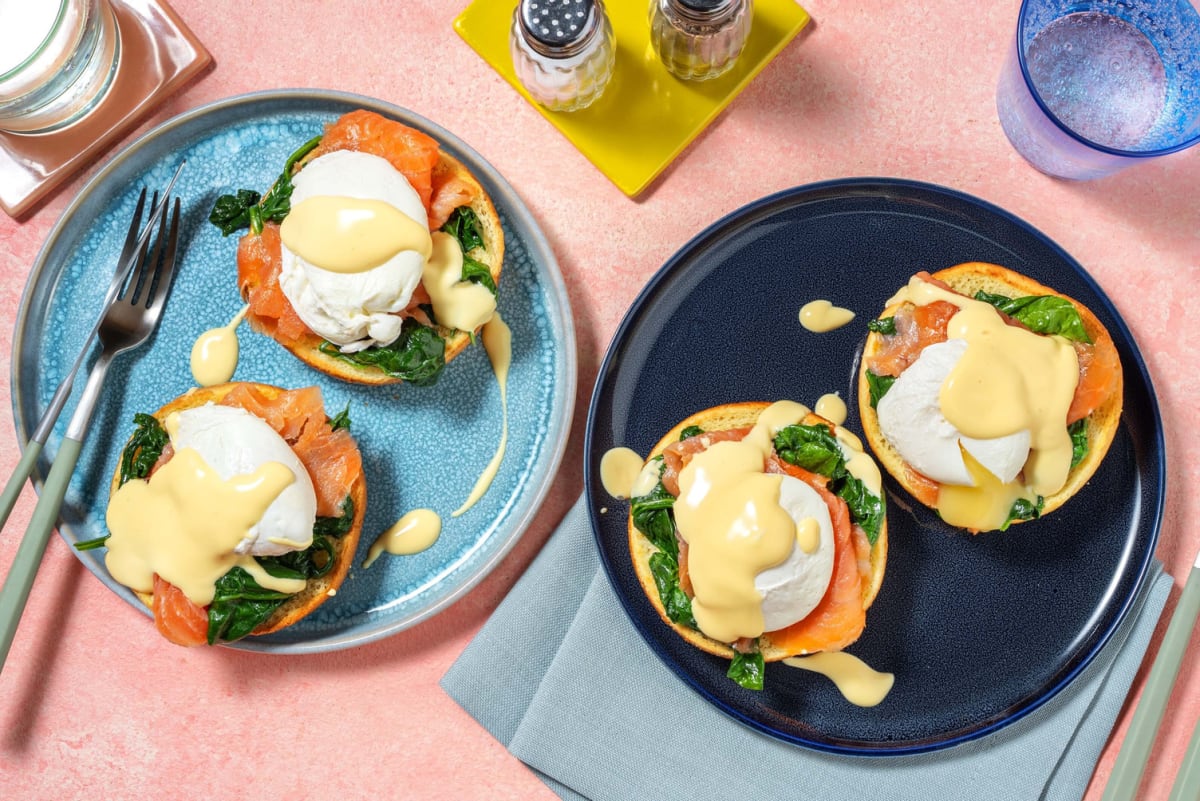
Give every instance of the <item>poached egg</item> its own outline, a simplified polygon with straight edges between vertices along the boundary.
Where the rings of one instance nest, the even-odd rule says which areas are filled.
[[[400,336],[403,319],[395,315],[406,307],[421,280],[425,258],[418,251],[403,250],[372,269],[354,273],[332,272],[306,261],[283,244],[279,285],[303,322],[317,334],[347,353],[392,343]],[[312,197],[337,196],[385,202],[429,231],[427,213],[420,198],[407,179],[383,157],[354,151],[333,151],[311,161],[293,177],[292,208]]]
[[[947,420],[940,407],[939,396],[942,386],[966,352],[969,343],[963,339],[950,339],[924,348],[916,361],[903,371],[877,405],[878,424],[884,436],[906,462],[919,472],[940,483],[962,486],[976,486],[963,457],[964,450],[1004,484],[1012,483],[1021,471],[1030,453],[1031,431],[1024,430],[998,438],[978,439],[966,436]]]
[[[172,415],[166,427],[174,450],[193,449],[224,480],[253,472],[267,462],[281,463],[296,477],[269,505],[260,520],[234,549],[235,553],[263,556],[278,555],[311,546],[316,513],[316,496],[310,476],[296,454],[272,427],[260,418],[240,408],[210,404],[183,410]]]
[[[828,508],[819,494],[804,482],[791,476],[782,476],[779,504],[799,526],[806,519],[810,518],[816,521],[819,531],[819,544],[814,552],[808,553],[796,543],[783,563],[758,573],[753,582],[761,596],[765,631],[775,631],[791,625],[807,617],[824,596],[833,575],[835,548],[833,526]]]

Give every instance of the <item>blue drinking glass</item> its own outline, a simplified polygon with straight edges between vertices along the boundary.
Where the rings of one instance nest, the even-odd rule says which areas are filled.
[[[1102,177],[1135,163],[1185,149],[1200,141],[1200,15],[1188,0],[1023,0],[1015,35],[998,83],[997,108],[1002,128],[1015,149],[1036,168],[1052,176],[1080,180]]]

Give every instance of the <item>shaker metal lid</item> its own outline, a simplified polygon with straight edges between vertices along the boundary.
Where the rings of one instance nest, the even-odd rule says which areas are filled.
[[[679,4],[688,9],[699,12],[708,13],[720,10],[723,7],[729,5],[729,0],[677,0]]]
[[[571,45],[588,32],[588,20],[594,9],[594,0],[521,0],[520,11],[522,24],[528,34],[533,40],[550,49],[558,49]]]

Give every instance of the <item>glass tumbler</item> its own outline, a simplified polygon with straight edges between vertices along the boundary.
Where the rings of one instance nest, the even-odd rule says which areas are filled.
[[[70,125],[91,110],[105,94],[116,72],[120,48],[119,34],[113,12],[107,0],[0,0],[0,95],[0,130],[17,133],[43,133]]]
[[[1080,180],[1103,177],[1130,165],[1186,148],[1200,141],[1200,16],[1189,0],[1024,0],[1019,11],[1016,33],[1000,77],[996,105],[1002,129],[1016,150],[1037,169],[1052,176]]]

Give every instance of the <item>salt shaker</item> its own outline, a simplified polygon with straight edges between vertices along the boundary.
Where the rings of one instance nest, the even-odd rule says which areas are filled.
[[[753,15],[752,0],[652,0],[650,15],[651,39],[654,48],[667,70],[680,79],[702,81],[718,77],[732,68],[743,49],[750,30]]]
[[[615,57],[614,33],[601,0],[521,0],[514,12],[510,41],[510,51],[516,75],[533,99],[551,111],[573,111],[585,108],[601,96],[612,74]]]

